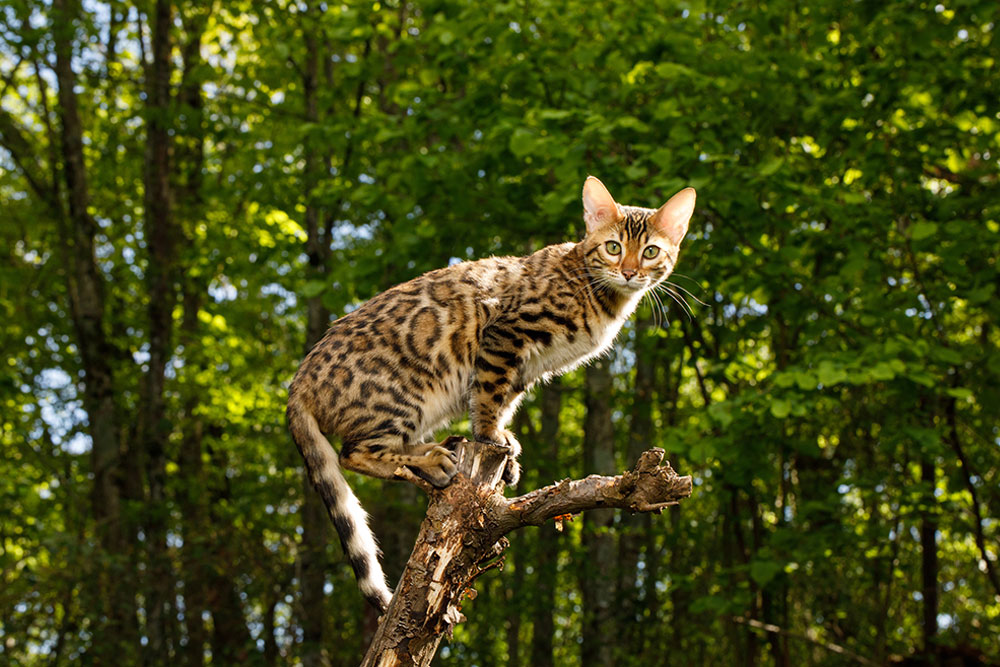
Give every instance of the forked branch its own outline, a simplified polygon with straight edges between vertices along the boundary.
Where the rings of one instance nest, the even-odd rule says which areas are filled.
[[[691,495],[692,483],[690,476],[679,477],[668,464],[660,465],[665,452],[657,447],[643,453],[633,469],[615,477],[594,475],[580,480],[565,480],[512,499],[504,499],[502,475],[507,453],[502,448],[464,440],[458,444],[459,473],[448,487],[437,490],[414,478],[430,495],[427,513],[411,555],[389,607],[380,624],[362,666],[429,666],[443,635],[464,619],[460,606],[474,579],[495,565],[486,563],[500,556],[508,544],[503,535],[527,525],[540,525],[547,520],[598,508],[620,508],[635,512],[657,512]]]

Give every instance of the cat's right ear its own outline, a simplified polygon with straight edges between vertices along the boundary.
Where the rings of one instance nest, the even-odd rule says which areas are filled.
[[[582,196],[584,209],[584,218],[588,234],[607,225],[618,221],[622,217],[617,204],[607,189],[600,180],[592,176],[588,176],[583,187],[583,192]]]

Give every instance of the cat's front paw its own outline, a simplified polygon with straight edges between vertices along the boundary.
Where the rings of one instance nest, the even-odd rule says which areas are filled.
[[[518,457],[520,454],[522,449],[520,443],[511,431],[504,429],[506,430],[501,431],[501,435],[504,443],[510,450],[510,456],[514,458]]]
[[[508,456],[502,478],[506,485],[513,487],[517,485],[521,474],[521,467],[517,459],[511,456]]]
[[[516,486],[519,480],[521,472],[521,467],[517,459],[521,452],[521,446],[515,435],[510,431],[505,429],[499,432],[498,437],[507,450],[507,458],[503,475],[503,481],[509,486]]]
[[[456,453],[441,445],[433,447],[423,454],[420,464],[407,466],[416,475],[438,488],[442,488],[448,485],[457,473],[457,458]]]
[[[521,445],[511,431],[504,429],[500,429],[495,431],[482,433],[475,436],[476,442],[485,443],[504,448],[509,451],[510,455],[517,457],[521,451]]]

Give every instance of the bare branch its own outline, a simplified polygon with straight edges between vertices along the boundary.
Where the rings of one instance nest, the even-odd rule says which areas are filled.
[[[614,477],[594,475],[581,480],[565,480],[510,500],[503,497],[503,474],[507,457],[506,448],[452,437],[447,444],[456,448],[459,472],[449,486],[439,490],[420,483],[430,496],[427,513],[409,561],[362,665],[429,665],[443,636],[464,619],[461,609],[463,599],[475,597],[470,585],[487,570],[501,567],[503,551],[509,546],[505,534],[527,525],[539,525],[552,518],[596,508],[620,508],[635,512],[657,512],[691,495],[691,477],[679,477],[668,464],[660,465],[665,452],[657,447],[643,453],[632,470]],[[405,469],[398,474],[409,479]]]
[[[515,528],[525,525],[539,525],[552,518],[598,508],[620,508],[635,512],[659,512],[666,507],[678,504],[679,500],[690,496],[692,488],[691,476],[678,477],[669,464],[659,465],[664,455],[663,449],[655,448],[643,453],[633,470],[615,477],[592,475],[582,480],[565,480],[510,500],[506,505]]]

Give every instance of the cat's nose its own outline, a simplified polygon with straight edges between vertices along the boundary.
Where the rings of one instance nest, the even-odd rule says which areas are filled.
[[[622,269],[621,273],[625,280],[628,281],[636,275],[637,271],[630,269]]]

